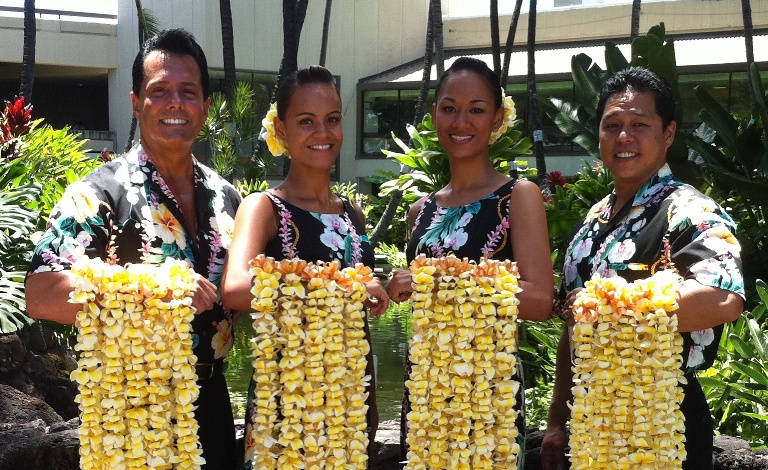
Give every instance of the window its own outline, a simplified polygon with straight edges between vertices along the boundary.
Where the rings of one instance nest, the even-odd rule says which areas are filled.
[[[402,90],[388,90],[364,91],[362,102],[362,126],[360,154],[364,157],[375,158],[386,158],[381,150],[401,151],[392,138],[392,133],[402,140],[408,140],[406,125],[414,123],[415,107],[418,98],[419,90],[409,89]],[[427,112],[431,109],[432,93],[431,90],[426,108]]]

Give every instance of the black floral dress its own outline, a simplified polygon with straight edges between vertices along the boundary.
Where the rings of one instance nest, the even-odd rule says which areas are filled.
[[[735,237],[735,224],[728,214],[711,199],[673,177],[666,165],[638,191],[635,197],[610,218],[616,195],[611,194],[592,207],[577,225],[565,256],[564,277],[566,290],[582,287],[596,272],[605,277],[618,275],[630,281],[647,277],[661,269],[673,269],[686,279],[694,279],[703,285],[724,289],[744,297],[744,286],[739,255],[740,247]],[[712,468],[713,424],[705,397],[696,377],[696,372],[712,367],[723,330],[721,326],[683,334],[683,369],[688,382],[683,388],[685,396],[680,408],[686,420],[686,443],[687,459],[682,466],[685,470],[704,470]]]
[[[424,201],[414,222],[411,238],[406,250],[406,257],[409,264],[418,254],[424,254],[429,257],[440,257],[451,254],[459,258],[465,258],[475,261],[485,258],[505,260],[514,260],[512,246],[509,234],[509,202],[512,191],[518,180],[510,180],[492,193],[481,199],[466,205],[451,207],[443,207],[438,205],[434,194],[429,195]],[[516,399],[518,436],[517,441],[520,446],[520,452],[518,458],[518,468],[523,469],[525,432],[524,417],[524,393],[522,369],[518,360],[518,372],[514,378],[521,383]],[[407,446],[405,440],[407,432],[407,415],[411,407],[406,387],[402,406],[401,419],[401,461],[405,461],[407,456]],[[410,373],[411,365],[406,356],[406,381]]]
[[[38,273],[68,270],[76,260],[83,257],[100,258],[110,263],[123,265],[128,263],[161,264],[168,258],[185,260],[200,274],[218,286],[234,225],[234,216],[241,199],[235,188],[210,169],[194,160],[197,233],[191,232],[172,193],[141,145],[137,145],[127,154],[100,167],[80,181],[71,184],[50,215],[48,227],[35,248],[28,270],[28,277]],[[231,406],[224,374],[219,373],[198,382],[200,389],[195,415],[199,425],[199,435],[207,468],[219,469],[232,468],[235,463],[235,431]],[[218,300],[212,309],[195,316],[193,323],[193,351],[199,363],[217,364],[216,370],[222,371],[221,363],[233,345],[233,314]]]
[[[365,229],[355,209],[349,201],[341,197],[344,207],[344,214],[322,214],[302,209],[269,192],[264,192],[272,203],[275,211],[278,227],[276,236],[267,243],[264,254],[278,260],[296,258],[309,262],[326,261],[338,261],[341,267],[346,267],[361,263],[373,269],[375,261],[374,251],[365,233]],[[255,385],[252,378],[249,388],[246,418],[245,470],[253,469],[253,443],[248,439],[255,417],[256,410],[252,403]],[[372,347],[367,358],[369,366],[373,363]],[[369,411],[373,409],[369,394]]]

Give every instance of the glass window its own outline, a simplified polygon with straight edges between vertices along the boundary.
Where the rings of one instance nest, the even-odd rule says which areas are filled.
[[[379,158],[385,158],[381,150],[401,151],[392,138],[392,133],[402,140],[408,140],[406,124],[412,124],[415,116],[415,107],[419,94],[419,90],[405,89],[403,90],[390,90],[364,91],[362,103],[362,144],[361,153],[364,157]],[[431,90],[425,109],[428,113],[431,108],[432,96]]]
[[[705,90],[718,102],[726,109],[730,109],[730,98],[729,94],[730,80],[730,73],[708,73],[703,74],[692,74],[680,75],[678,79],[678,85],[680,97],[680,105],[682,113],[682,127],[686,130],[692,131],[696,129],[701,122],[699,115],[702,107],[694,92],[694,88],[699,86]]]

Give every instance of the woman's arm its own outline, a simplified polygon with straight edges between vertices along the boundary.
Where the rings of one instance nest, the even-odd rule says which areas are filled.
[[[546,321],[551,311],[554,294],[554,280],[546,218],[543,200],[540,190],[534,183],[522,179],[514,186],[509,203],[510,234],[514,256],[520,275],[519,283],[522,290],[518,295],[520,301],[518,315],[520,319]]]
[[[239,207],[236,215],[232,242],[228,251],[221,283],[221,293],[223,302],[226,307],[233,310],[251,310],[251,302],[254,296],[250,293],[252,285],[252,276],[249,269],[249,261],[265,251],[268,242],[277,235],[277,221],[272,203],[266,195],[259,193],[255,193],[246,197]]]

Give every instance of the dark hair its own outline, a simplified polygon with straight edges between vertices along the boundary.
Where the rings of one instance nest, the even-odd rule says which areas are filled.
[[[486,81],[493,96],[496,110],[502,106],[501,82],[498,75],[494,71],[490,69],[486,63],[481,60],[470,57],[458,57],[453,63],[442,75],[438,81],[435,90],[435,100],[437,100],[444,82],[453,74],[466,70],[476,74]]]
[[[282,79],[278,88],[276,96],[277,108],[277,114],[280,119],[284,121],[286,111],[290,104],[293,95],[296,89],[300,86],[312,84],[321,84],[326,83],[333,86],[341,99],[338,86],[330,71],[324,67],[319,65],[314,65],[308,67],[299,69]]]
[[[132,90],[138,97],[144,78],[144,64],[147,56],[153,51],[157,50],[178,55],[187,55],[192,57],[199,66],[204,99],[208,98],[210,94],[209,76],[206,57],[202,49],[190,32],[180,29],[166,29],[145,41],[134,61],[132,71]]]
[[[654,98],[656,112],[661,117],[664,129],[674,120],[675,112],[675,104],[674,95],[670,86],[660,75],[644,67],[632,67],[613,74],[602,87],[597,109],[597,116],[601,120],[608,100],[612,95],[630,90],[640,93],[651,93]]]

